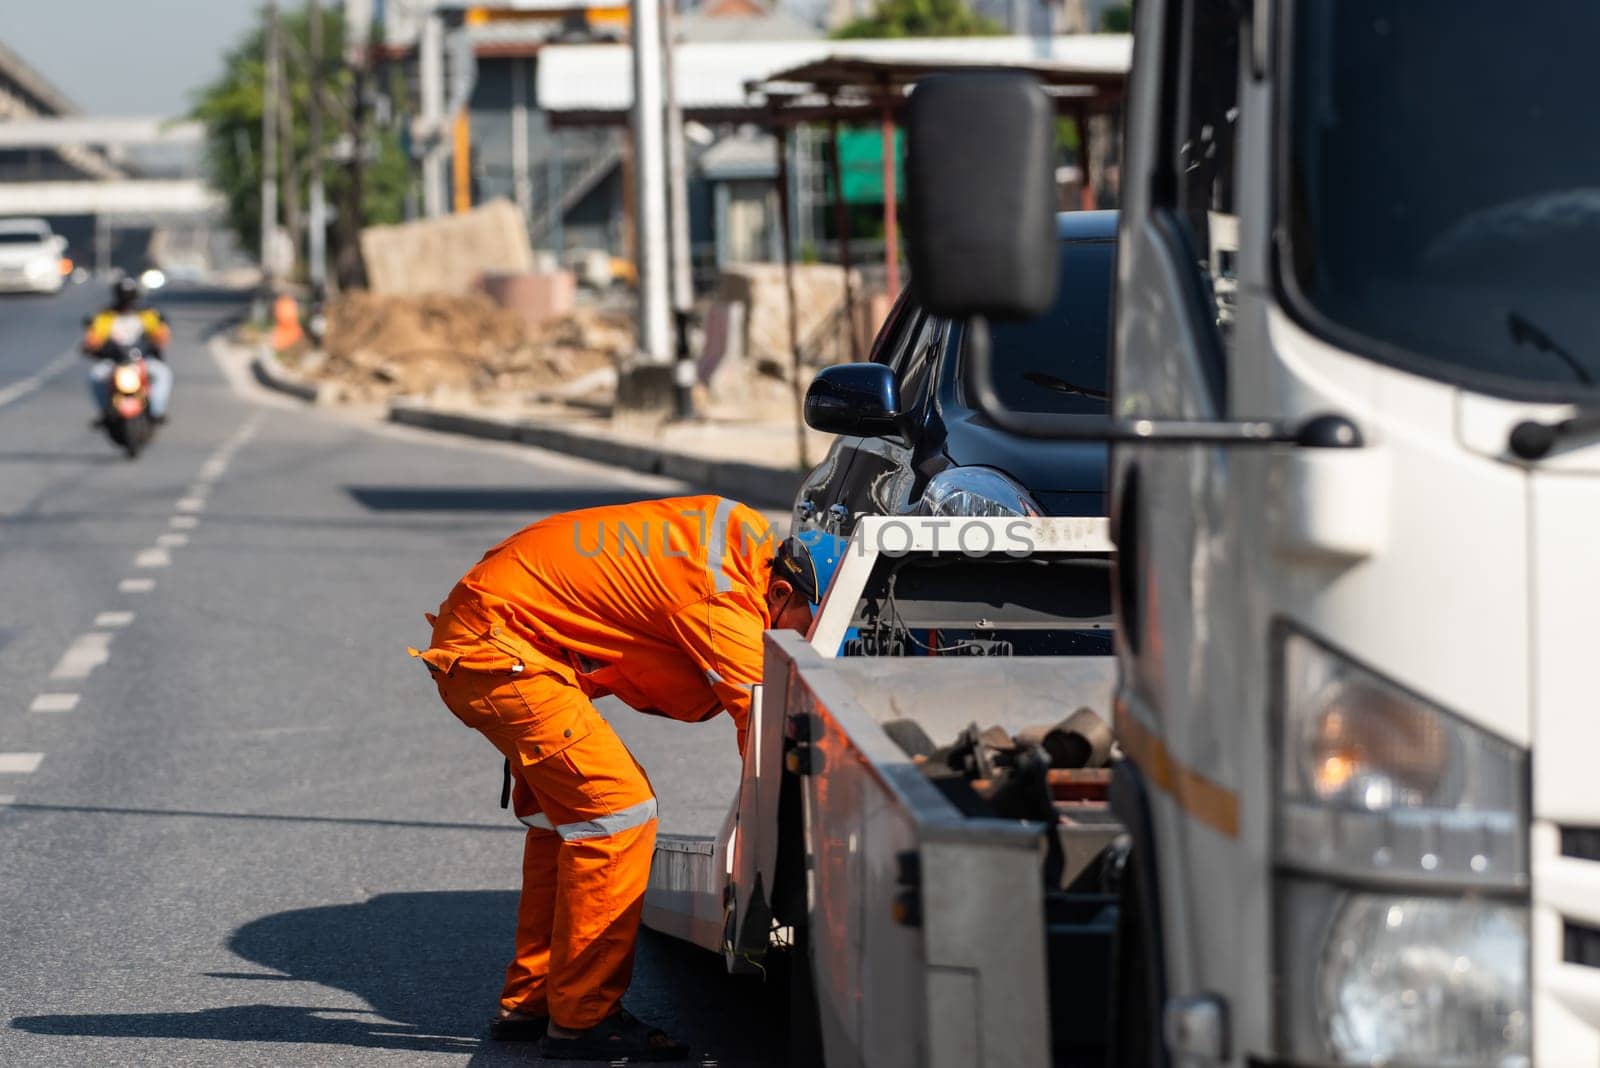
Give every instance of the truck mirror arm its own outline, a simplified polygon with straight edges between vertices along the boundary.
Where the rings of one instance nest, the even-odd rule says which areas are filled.
[[[982,317],[972,317],[966,330],[967,386],[979,410],[1003,430],[1023,437],[1057,440],[1096,441],[1115,444],[1172,445],[1291,445],[1314,448],[1361,448],[1365,443],[1360,430],[1348,417],[1335,413],[1318,414],[1301,422],[1274,420],[1208,420],[1128,419],[1015,411],[1007,407],[995,387],[988,324]]]

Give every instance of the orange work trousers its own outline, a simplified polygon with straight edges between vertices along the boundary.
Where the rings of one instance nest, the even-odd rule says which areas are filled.
[[[615,1010],[631,980],[638,929],[656,834],[656,802],[648,778],[623,743],[578,686],[571,667],[494,628],[493,646],[511,654],[511,670],[477,670],[465,662],[491,663],[495,658],[466,656],[446,670],[432,669],[443,701],[462,722],[484,734],[510,762],[518,817],[527,827],[514,958],[508,967],[500,1005],[515,1012],[550,1016],[561,1028],[584,1029],[599,1023]],[[435,628],[435,646],[451,623],[442,617]]]

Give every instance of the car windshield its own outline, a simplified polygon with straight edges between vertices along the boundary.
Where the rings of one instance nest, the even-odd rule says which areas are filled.
[[[1594,304],[1600,288],[1600,137],[1595,136],[1595,101],[1600,98],[1600,69],[1592,50],[1600,35],[1600,4],[1539,5],[1517,14],[1500,0],[1451,0],[1448,9],[1411,0],[1300,0],[1294,10],[1292,133],[1288,149],[1289,280],[1329,329],[1347,334],[1350,347],[1451,381],[1478,382],[1491,389],[1532,385],[1569,393],[1600,382],[1600,318]]]
[[[1108,353],[1115,242],[1108,240],[1063,242],[1059,288],[1054,305],[1047,313],[1028,321],[991,324],[993,376],[1000,399],[1010,410],[1064,414],[1098,414],[1106,412],[1108,389]]]
[[[0,245],[39,245],[46,241],[48,235],[35,231],[0,231]]]

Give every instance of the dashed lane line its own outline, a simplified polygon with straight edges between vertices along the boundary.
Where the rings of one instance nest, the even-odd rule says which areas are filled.
[[[175,507],[179,512],[192,513],[202,512],[205,506],[205,502],[203,498],[190,496],[178,500]]]
[[[125,593],[144,593],[152,591],[156,584],[154,579],[146,578],[131,578],[123,580],[119,583],[119,591]]]
[[[169,522],[169,526],[176,530],[193,530],[198,526],[199,520],[197,517],[188,515],[177,515],[170,518]]]
[[[51,679],[85,679],[95,668],[109,661],[109,649],[112,636],[105,633],[91,632],[80,636],[65,651],[50,675]]]
[[[134,563],[135,567],[147,569],[168,567],[171,563],[171,557],[166,549],[159,546],[141,551],[135,558]]]
[[[37,770],[44,757],[44,753],[16,752],[0,752],[0,773],[30,774]]]
[[[36,696],[30,707],[31,712],[63,712],[72,711],[77,707],[80,697],[75,693],[46,693]]]
[[[0,389],[0,408],[30,394],[40,388],[44,383],[65,370],[76,360],[76,350],[70,349],[56,357],[33,374]]]
[[[189,540],[188,535],[181,533],[165,533],[157,537],[156,542],[157,546],[164,548],[176,548],[186,546]]]
[[[16,801],[15,795],[5,794],[0,794],[0,808],[6,808],[14,805]]]
[[[129,626],[135,619],[135,613],[128,611],[109,611],[100,613],[94,619],[94,627],[99,628],[119,628]]]

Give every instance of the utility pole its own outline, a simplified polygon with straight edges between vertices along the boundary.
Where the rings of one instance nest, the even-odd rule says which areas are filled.
[[[665,94],[668,203],[670,220],[671,285],[672,319],[675,335],[675,416],[687,420],[694,415],[693,388],[696,378],[696,366],[690,349],[689,333],[693,303],[693,287],[688,210],[686,149],[682,111],[676,95],[674,17],[669,0],[662,11],[661,32]]]
[[[426,217],[437,218],[445,214],[444,75],[443,65],[444,39],[443,19],[436,7],[431,7],[424,18],[419,44],[419,88],[421,99],[422,129],[427,140],[422,162],[423,207]]]
[[[308,267],[313,301],[320,300],[324,294],[326,281],[326,242],[327,226],[324,173],[323,120],[323,25],[321,0],[307,0],[307,15],[309,22],[309,75],[310,87],[309,108],[310,174],[308,249]]]
[[[260,251],[263,287],[269,298],[276,282],[275,254],[278,222],[277,149],[277,100],[281,75],[281,62],[277,0],[266,0],[266,57],[264,73],[262,120]]]
[[[631,0],[634,97],[632,126],[636,180],[636,248],[639,306],[638,347],[645,360],[662,364],[669,360],[670,327],[667,268],[666,196],[663,151],[664,120],[662,94],[661,31],[660,17],[662,0]]]

